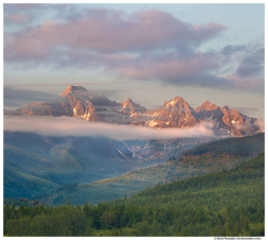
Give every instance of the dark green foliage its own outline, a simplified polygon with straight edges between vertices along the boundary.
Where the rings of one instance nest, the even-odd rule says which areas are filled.
[[[167,162],[170,161],[174,161],[176,159],[175,156],[170,157],[167,161]]]
[[[75,186],[77,187],[72,187],[72,185],[66,185],[51,191],[51,192],[37,196],[37,198],[42,198],[45,204],[52,204],[54,205],[65,204],[66,198],[70,198],[70,204],[83,204],[86,197],[94,204],[96,204],[100,201],[106,201],[124,197],[126,193],[129,197],[133,193],[137,193],[147,188],[151,188],[155,186],[159,183],[171,183],[171,182],[192,177],[224,170],[225,171],[233,167],[237,164],[249,158],[247,151],[258,153],[261,149],[263,152],[263,142],[264,134],[258,134],[249,137],[232,139],[232,138],[203,145],[202,148],[214,146],[215,144],[218,146],[217,151],[219,150],[222,154],[208,153],[204,155],[199,155],[175,159],[175,157],[171,157],[164,163],[130,172],[126,174],[113,178],[108,178],[95,182]],[[231,154],[230,151],[238,147],[242,149],[246,147],[246,150],[241,154]],[[211,186],[215,185],[211,180]]]
[[[224,171],[196,177],[190,179],[178,181],[166,185],[160,184],[152,189],[148,189],[136,195],[113,201],[101,202],[94,206],[86,200],[84,206],[53,206],[20,207],[16,209],[14,205],[4,204],[4,234],[10,236],[264,236],[264,155],[263,153],[249,161],[236,165],[234,169]],[[248,167],[246,172],[244,166]]]
[[[30,206],[43,205],[42,200],[40,199],[36,199],[36,201],[32,200],[30,200],[27,198],[19,198],[18,201],[15,197],[15,199],[9,198],[10,199],[5,198],[4,200],[4,204],[8,204],[10,205],[14,204],[16,206],[22,206],[20,205],[26,206]]]
[[[264,151],[264,133],[260,133],[252,136],[248,136],[240,138],[226,139],[209,143],[204,145],[200,146],[194,148],[183,152],[182,156],[192,156],[205,154],[209,153],[212,154],[223,154],[241,157],[250,157],[255,156]]]

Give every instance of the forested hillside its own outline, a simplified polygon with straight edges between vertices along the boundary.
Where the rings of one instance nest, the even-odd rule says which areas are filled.
[[[55,207],[51,206],[27,207],[22,206],[18,208],[5,204],[4,209],[4,234],[10,236],[119,236],[236,236],[264,236],[264,153],[248,161],[237,164],[233,169],[196,177],[167,184],[161,184],[152,189],[148,189],[136,195],[113,201],[100,202],[96,205],[85,202],[84,206],[68,206],[68,199],[65,206]]]
[[[55,137],[44,136],[31,133],[4,131],[4,192],[5,198],[18,198],[22,197],[32,199],[37,195],[50,192],[54,189],[77,182],[79,184],[94,182],[99,180],[118,176],[137,169],[165,162],[171,156],[181,157],[182,152],[203,142],[207,142],[211,140],[210,138],[199,139],[191,138],[164,140],[134,140],[122,141],[101,137],[82,137],[77,136]]]
[[[38,199],[42,199],[45,204],[59,205],[65,203],[67,198],[71,199],[69,203],[75,205],[79,204],[83,204],[86,198],[95,205],[100,201],[112,200],[119,198],[123,198],[125,194],[130,195],[155,186],[159,183],[167,183],[209,173],[221,171],[224,169],[229,169],[235,166],[235,164],[244,161],[246,158],[236,157],[229,157],[222,155],[216,155],[208,154],[201,156],[196,156],[184,158],[179,158],[172,161],[168,161],[163,164],[159,164],[155,166],[144,168],[113,178],[109,178],[91,183],[78,185],[72,184],[59,187],[54,190],[50,193],[35,196]]]
[[[95,205],[100,201],[112,200],[119,198],[123,198],[125,194],[130,195],[141,191],[149,187],[153,187],[160,183],[168,183],[179,180],[214,172],[222,171],[224,168],[227,169],[233,168],[236,164],[250,158],[251,155],[256,155],[264,151],[264,133],[258,134],[243,138],[230,138],[220,141],[210,143],[188,151],[189,152],[193,151],[195,153],[179,158],[171,157],[164,163],[130,172],[114,178],[107,178],[96,182],[74,185],[72,184],[59,187],[45,194],[34,196],[38,199],[42,199],[47,204],[57,205],[65,203],[67,198],[69,198],[71,204],[82,204],[86,198]],[[237,148],[241,148],[246,153],[241,154]],[[252,151],[255,154],[251,154],[248,150]],[[213,146],[216,149],[214,154]],[[201,154],[205,152],[207,154]]]
[[[202,145],[189,150],[183,152],[182,156],[192,156],[205,154],[210,153],[217,154],[225,154],[234,156],[245,157],[252,157],[258,155],[259,153],[264,151],[264,133],[260,133],[252,136],[243,137],[239,138],[227,139],[217,141]]]

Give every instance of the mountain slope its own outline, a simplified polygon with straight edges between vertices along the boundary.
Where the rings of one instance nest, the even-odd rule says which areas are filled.
[[[134,103],[129,97],[126,101],[121,103],[123,107],[123,113],[126,114],[131,114],[133,117],[134,113],[136,113],[135,116],[137,116],[137,114],[141,112],[145,112],[146,110],[146,108],[142,107],[138,104]]]
[[[183,98],[179,97],[175,97],[175,98],[169,101],[164,103],[162,108],[159,109],[152,114],[152,116],[156,118],[148,122],[147,123],[148,126],[153,127],[159,128],[174,127],[184,128],[185,127],[191,127],[199,123],[199,119],[197,118],[195,113],[194,111],[190,106]]]
[[[216,128],[219,129],[228,129],[231,134],[235,136],[243,136],[241,135],[249,134],[257,130],[257,126],[254,130],[248,128],[240,129],[242,128],[237,128],[237,125],[245,125],[254,123],[257,119],[253,118],[250,118],[245,115],[241,114],[236,110],[232,110],[227,107],[229,106],[225,106],[222,108],[210,103],[209,101],[205,101],[202,105],[195,110],[197,114],[197,117],[201,120],[214,120],[216,124]]]
[[[85,198],[94,204],[96,204],[101,201],[112,200],[118,198],[123,198],[127,194],[128,196],[161,183],[169,183],[174,181],[188,178],[213,172],[221,171],[223,168],[229,169],[235,166],[235,164],[245,160],[245,158],[237,157],[228,157],[221,155],[217,156],[207,155],[207,156],[187,158],[188,159],[180,159],[149,167],[130,172],[126,174],[113,178],[104,179],[93,183],[79,185],[70,189],[71,188],[61,189],[56,189],[49,193],[42,195],[38,195],[37,198],[42,200],[45,204],[52,205],[64,204],[67,198],[70,198],[70,203],[74,205],[83,204]]]
[[[264,151],[264,134],[257,134],[257,135],[233,139],[227,139],[206,144],[200,147],[213,146],[215,143],[224,150],[216,154],[216,153],[201,155],[188,155],[190,157],[185,157],[172,160],[172,158],[163,164],[160,164],[130,172],[126,174],[113,178],[108,178],[92,183],[79,185],[71,190],[56,190],[51,192],[51,194],[44,195],[45,202],[49,204],[63,204],[66,198],[70,198],[70,202],[73,204],[82,204],[85,198],[86,198],[93,203],[122,197],[126,194],[136,193],[149,187],[153,187],[159,183],[166,183],[199,175],[220,171],[223,169],[229,169],[234,167],[236,163],[243,161]],[[231,154],[229,147],[234,145],[234,141],[236,141],[238,146],[244,146],[247,148],[236,149],[237,153],[233,151]],[[251,154],[244,154],[241,156],[236,154],[244,150],[247,153],[247,149],[255,150]],[[193,150],[189,150],[190,153]]]
[[[230,171],[224,170],[220,172],[196,177],[182,181],[176,181],[170,184],[159,185],[152,189],[147,189],[139,194],[105,203],[101,202],[94,206],[86,201],[83,207],[73,206],[43,207],[45,206],[27,208],[21,207],[16,209],[14,205],[10,207],[7,203],[4,207],[4,234],[11,236],[54,236],[58,235],[83,236],[240,236],[264,236],[264,153],[248,161],[240,164]]]
[[[264,151],[264,133],[260,133],[252,136],[248,136],[240,138],[227,139],[216,141],[202,145],[186,151],[181,155],[185,156],[192,156],[205,154],[209,153],[210,154],[223,154],[235,156],[253,157]]]
[[[35,134],[16,132],[10,132],[4,131],[4,171],[5,197],[27,197],[53,190],[38,188],[43,186],[38,179],[28,177],[28,175],[50,180],[53,188],[65,184],[72,184],[76,182],[79,184],[97,181],[106,178],[118,176],[133,170],[153,165],[158,163],[162,163],[173,155],[177,157],[181,156],[182,152],[199,144],[212,139],[180,139],[164,141],[119,141],[111,139],[98,137],[77,137],[73,136],[67,137],[47,137]],[[24,188],[19,183],[25,180]],[[40,182],[36,185],[35,180]],[[28,188],[26,186],[33,186]],[[14,193],[12,196],[11,191]]]

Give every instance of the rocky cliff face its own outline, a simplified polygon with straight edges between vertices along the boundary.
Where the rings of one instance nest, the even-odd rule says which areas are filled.
[[[53,103],[45,102],[41,103],[33,102],[28,104],[24,107],[23,108],[19,108],[15,111],[20,115],[25,115],[44,116],[48,115],[53,116],[72,116],[72,112],[70,104],[67,103],[63,101],[61,102],[57,102]]]
[[[187,127],[191,127],[195,125],[199,122],[199,120],[196,116],[195,112],[185,100],[181,97],[176,97],[168,102],[164,102],[163,107],[154,112],[148,112],[146,113],[150,115],[155,118],[154,119],[149,121],[147,121],[145,125],[152,127],[160,128],[175,127],[183,128]]]
[[[141,113],[145,112],[147,109],[143,107],[142,107],[138,104],[134,103],[129,97],[126,101],[121,103],[121,104],[123,108],[123,113],[126,114],[131,115],[131,117],[137,118],[135,117],[140,117],[142,116]]]
[[[21,115],[28,115],[43,116],[47,115],[54,116],[67,116],[72,117],[79,116],[83,118],[88,121],[102,121],[99,115],[95,113],[95,109],[94,105],[90,101],[91,96],[87,90],[81,86],[74,86],[70,85],[59,97],[58,101],[54,102],[47,102],[41,103],[33,102],[28,104],[23,108],[19,108],[17,111],[21,112]]]
[[[228,108],[228,106],[224,106],[223,108],[220,107],[210,103],[209,101],[205,101],[202,105],[195,110],[199,119],[203,121],[208,121],[213,120],[215,123],[215,128],[218,129],[226,129],[228,134],[229,133],[235,136],[241,136],[246,134],[253,133],[256,129],[249,130],[243,129],[243,130],[238,126],[241,126],[254,123],[257,119],[255,118],[249,118],[249,117],[239,113],[237,110],[233,110]]]
[[[185,128],[192,127],[199,123],[211,121],[215,124],[214,129],[225,132],[233,136],[240,136],[256,132],[258,128],[252,125],[257,119],[241,114],[236,110],[229,109],[227,106],[221,107],[206,101],[199,107],[194,109],[181,97],[176,97],[168,101],[164,102],[163,106],[156,111],[150,111],[134,102],[129,97],[125,102],[119,103],[110,100],[104,96],[100,96],[88,91],[83,86],[70,86],[64,90],[56,102],[47,102],[39,103],[35,102],[27,104],[25,107],[17,109],[16,115],[55,116],[81,117],[88,121],[93,121],[146,126],[156,128]],[[245,127],[251,123],[251,128]]]
[[[183,128],[192,127],[199,123],[204,122],[214,122],[214,129],[224,134],[228,134],[232,136],[241,136],[254,133],[259,129],[251,125],[253,123],[258,119],[254,118],[250,118],[240,113],[236,110],[229,109],[227,106],[221,107],[206,101],[199,107],[193,110],[190,105],[181,97],[176,97],[169,101],[164,103],[162,107],[156,111],[146,111],[145,113],[153,118],[153,119],[146,121],[135,121],[130,125],[140,125],[152,127],[157,128],[170,128],[174,127]]]

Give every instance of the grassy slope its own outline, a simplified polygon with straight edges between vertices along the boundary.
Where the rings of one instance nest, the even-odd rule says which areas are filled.
[[[46,167],[53,168],[54,166],[43,156],[32,152],[28,150],[21,149],[10,145],[5,143],[4,174],[4,192],[5,198],[14,197],[31,197],[41,193],[42,192],[48,192],[57,187],[63,184],[62,182],[57,179],[44,174],[42,167],[44,168]],[[17,159],[12,161],[7,161],[8,157],[10,159]],[[25,165],[29,166],[29,168],[23,167]]]
[[[136,193],[149,187],[153,187],[159,183],[168,183],[177,180],[184,179],[208,173],[220,171],[225,168],[228,169],[232,168],[236,164],[246,159],[244,158],[222,156],[204,155],[202,156],[197,156],[189,158],[180,158],[174,161],[167,162],[156,166],[145,168],[122,175],[118,177],[101,180],[94,183],[79,185],[75,188],[65,190],[55,191],[49,196],[44,199],[45,203],[50,204],[60,204],[65,203],[66,199],[70,198],[70,204],[83,204],[86,198],[90,202],[96,204],[100,201],[110,200],[118,198],[123,198],[126,193],[129,197],[132,193]]]
[[[93,206],[90,204],[86,207],[61,206],[56,208],[49,207],[45,208],[32,208],[33,211],[24,212],[29,215],[22,219],[20,214],[14,213],[20,209],[15,209],[12,217],[12,209],[5,207],[5,228],[6,234],[11,236],[34,235],[63,235],[61,230],[65,227],[69,229],[70,234],[86,236],[113,236],[117,235],[128,236],[264,236],[264,152],[247,162],[243,162],[231,170],[208,174],[168,184],[161,184],[151,189],[147,189],[127,199],[118,199]],[[31,218],[34,210],[36,216]],[[73,210],[80,213],[75,215]],[[86,215],[89,220],[86,223]],[[48,227],[53,220],[52,226]],[[51,214],[52,210],[56,215]]]
[[[132,193],[136,193],[149,187],[153,187],[159,183],[166,183],[212,172],[220,171],[224,168],[230,169],[237,163],[250,158],[250,156],[258,154],[264,150],[264,133],[254,135],[241,138],[234,138],[226,139],[205,144],[197,148],[207,149],[211,150],[215,146],[219,149],[221,153],[216,155],[212,154],[197,155],[190,157],[180,158],[175,161],[167,162],[163,164],[134,171],[114,178],[110,178],[88,184],[79,185],[76,187],[71,189],[54,191],[44,199],[47,203],[56,205],[64,203],[68,197],[70,200],[71,204],[82,204],[86,199],[94,204],[98,203],[100,201],[110,200],[118,198],[123,198],[126,193],[129,197]],[[242,152],[250,153],[242,157],[239,157],[241,152]],[[251,149],[252,153],[247,151]]]
[[[172,155],[177,156],[187,149],[196,145],[199,141],[192,139],[183,140],[179,139],[174,142],[168,141],[165,146],[164,141],[118,141],[104,138],[82,137],[46,137],[34,134],[17,132],[4,132],[4,193],[6,198],[15,197],[26,197],[31,198],[34,196],[49,192],[55,188],[65,184],[72,184],[78,181],[78,184],[94,182],[106,178],[115,177],[136,169],[149,166],[155,163],[162,163]],[[51,181],[50,187],[45,182],[42,186],[42,178]]]

